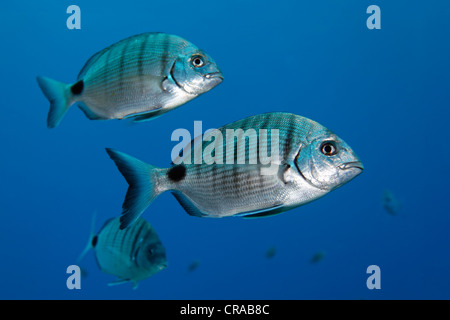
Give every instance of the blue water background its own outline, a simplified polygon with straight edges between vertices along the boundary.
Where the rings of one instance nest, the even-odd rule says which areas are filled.
[[[450,149],[448,145],[449,111],[450,1],[283,1],[92,1],[7,1],[0,6],[1,65],[0,250],[0,299],[436,299],[450,299],[449,214],[448,210]],[[354,149],[365,165],[364,173],[346,185],[317,201],[274,217],[251,220],[237,218],[209,219],[188,216],[169,192],[159,197],[143,215],[157,231],[167,250],[169,268],[141,282],[138,290],[132,290],[130,285],[106,286],[115,278],[98,270],[92,251],[82,262],[89,275],[82,279],[82,290],[68,290],[66,268],[74,263],[87,242],[93,212],[97,211],[97,231],[106,219],[120,215],[127,184],[105,152],[104,147],[113,147],[157,166],[168,166],[174,142],[170,140],[173,129],[185,128],[193,132],[193,120],[203,120],[203,129],[214,128],[251,115],[273,111],[292,112],[315,120],[334,131]],[[46,128],[48,103],[36,83],[36,75],[42,75],[66,82],[74,82],[80,69],[92,54],[124,37],[148,31],[160,31],[180,35],[202,48],[214,58],[226,76],[224,82],[213,90],[154,121],[138,124],[122,121],[89,121],[77,107],[71,108],[59,127],[52,130]],[[399,215],[391,216],[383,208],[381,199],[384,189],[390,189],[403,204]],[[66,8],[73,3],[81,7],[81,30],[68,30]],[[381,9],[381,30],[368,30],[366,7],[376,3]],[[381,290],[368,290],[366,269],[370,264],[381,267]],[[323,260],[312,265],[309,261],[316,252],[325,252]],[[265,253],[272,247],[276,248],[275,256],[268,260]],[[194,261],[199,261],[198,268],[190,273],[187,267]]]

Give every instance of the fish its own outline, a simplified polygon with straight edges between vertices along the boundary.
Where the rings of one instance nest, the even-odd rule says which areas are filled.
[[[193,260],[189,266],[188,266],[187,270],[188,272],[192,272],[196,270],[199,266],[200,265],[200,261],[198,260],[194,260],[194,262]]]
[[[129,186],[122,208],[121,224],[120,228],[124,229],[139,217],[158,195],[166,191],[170,191],[189,215],[200,217],[216,217],[239,216],[249,218],[264,217],[280,213],[308,203],[319,198],[350,181],[364,170],[363,164],[351,148],[334,133],[313,120],[293,114],[280,112],[272,112],[253,116],[231,123],[204,135],[203,141],[210,139],[210,144],[196,145],[195,140],[191,144],[189,151],[175,159],[171,167],[167,168],[156,167],[114,149],[106,148],[108,154],[127,181]],[[247,132],[254,130],[257,139],[249,139],[244,148],[236,143],[231,147],[224,144],[223,157],[237,159],[234,163],[211,163],[191,161],[198,152],[205,158],[205,152],[214,142],[211,136],[226,135],[227,130]],[[264,135],[263,129],[272,132],[274,137],[278,134],[278,150],[273,143],[274,154],[278,151],[278,159],[269,164],[272,173],[266,172],[268,164],[262,161],[261,156],[251,163],[250,150],[262,150],[266,141],[266,149],[271,150],[272,136]],[[239,157],[245,156],[244,163],[239,163]],[[220,153],[220,147],[214,150]]]
[[[317,252],[312,256],[310,260],[310,264],[315,264],[320,262],[325,258],[326,254],[324,251],[321,251]]]
[[[401,204],[401,203],[393,193],[389,190],[385,190],[383,193],[382,200],[382,204],[384,208],[388,213],[389,214],[393,216],[397,215],[401,210],[402,205]]]
[[[223,75],[214,60],[206,53],[190,42],[178,36],[164,33],[151,32],[132,36],[122,40],[96,53],[89,59],[81,70],[75,83],[68,84],[45,77],[37,76],[37,82],[44,94],[50,102],[50,108],[47,119],[47,128],[53,128],[58,126],[71,105],[76,103],[88,118],[92,120],[123,119],[129,118],[137,122],[150,120],[184,104],[189,101],[210,90],[222,82]]]
[[[94,216],[91,229],[90,237],[86,247],[78,259],[76,264],[79,264],[89,250],[94,249],[97,265],[102,272],[116,276],[119,280],[108,283],[114,285],[126,283],[131,283],[133,289],[137,289],[139,282],[159,272],[167,267],[166,251],[157,234],[151,225],[145,220],[141,218],[136,221],[131,227],[126,230],[120,230],[120,217],[112,218],[106,221],[98,233],[94,233],[94,226],[95,214]]]
[[[274,247],[270,247],[266,252],[265,256],[266,256],[267,259],[271,259],[275,256],[276,252],[276,248]]]

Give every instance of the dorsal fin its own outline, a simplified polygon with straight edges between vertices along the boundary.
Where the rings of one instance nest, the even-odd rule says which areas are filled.
[[[82,79],[91,66],[108,50],[109,50],[110,46],[98,52],[91,57],[89,59],[85,64],[79,73],[77,80],[78,79]]]

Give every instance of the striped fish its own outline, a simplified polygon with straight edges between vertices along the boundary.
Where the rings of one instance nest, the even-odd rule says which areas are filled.
[[[94,218],[93,221],[90,239],[87,246],[78,260],[78,264],[90,249],[94,250],[97,263],[99,267],[103,272],[116,276],[118,280],[109,284],[112,285],[131,282],[134,289],[136,289],[139,281],[147,278],[167,267],[167,262],[165,249],[155,231],[149,223],[143,219],[139,219],[129,228],[123,231],[119,229],[120,223],[120,217],[107,220],[104,225],[98,233],[94,235]]]
[[[37,77],[38,84],[50,102],[50,108],[46,125],[50,128],[57,127],[70,106],[76,102],[90,120],[132,118],[136,121],[145,121],[156,117],[181,105],[210,90],[223,81],[223,76],[213,59],[194,45],[180,37],[163,33],[145,33],[127,38],[112,45],[100,51],[90,58],[80,72],[75,83],[67,84],[44,77]]]
[[[362,172],[363,166],[360,160],[348,145],[336,135],[315,121],[294,114],[282,113],[268,113],[250,117],[222,127],[199,139],[208,142],[196,147],[195,139],[188,152],[174,161],[174,165],[169,168],[157,168],[111,148],[106,150],[128,182],[129,188],[123,206],[123,214],[120,221],[122,229],[133,223],[159,194],[169,190],[190,215],[202,217],[218,217],[233,216],[258,217],[276,214],[310,202],[324,195],[349,181]],[[261,157],[263,148],[273,154],[278,153],[278,157],[271,163],[263,162]],[[220,165],[216,159],[212,164],[204,159],[210,152],[216,156],[220,153],[220,149],[225,159]],[[240,145],[233,138],[231,146],[225,138],[229,130],[244,139]],[[203,160],[198,163],[194,156],[199,150]],[[213,144],[220,140],[219,136],[223,137],[222,149]],[[257,139],[244,135],[250,131],[254,132]],[[272,136],[278,136],[278,143],[272,140]],[[258,157],[251,157],[255,150]]]

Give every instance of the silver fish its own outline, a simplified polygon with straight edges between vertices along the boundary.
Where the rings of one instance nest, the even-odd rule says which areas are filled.
[[[151,202],[160,194],[170,190],[189,215],[204,217],[218,217],[233,216],[258,217],[276,214],[310,202],[323,196],[329,192],[346,183],[361,173],[363,169],[362,163],[349,146],[335,134],[316,122],[297,115],[285,113],[268,113],[250,117],[216,129],[225,136],[228,129],[242,129],[245,133],[249,129],[255,129],[258,140],[250,139],[245,148],[241,148],[236,144],[222,153],[227,156],[232,155],[236,158],[245,153],[245,163],[223,164],[195,164],[195,161],[188,161],[198,150],[205,151],[210,145],[195,147],[195,141],[190,152],[180,158],[184,161],[169,168],[157,168],[118,151],[107,149],[108,153],[129,184],[129,188],[123,206],[121,221],[121,228],[125,228],[138,218]],[[276,165],[273,174],[263,174],[263,169],[267,169],[267,165],[259,161],[251,165],[249,151],[262,148],[263,137],[259,129],[279,130],[279,162],[271,165]]]
[[[158,236],[150,224],[142,218],[137,220],[132,226],[126,230],[120,230],[120,217],[108,220],[97,234],[94,233],[94,218],[93,221],[90,239],[87,246],[78,260],[78,264],[90,249],[94,250],[97,263],[99,267],[103,272],[116,276],[118,280],[108,284],[113,285],[130,282],[135,290],[138,286],[138,282],[153,275],[167,267],[167,262],[165,249]]]
[[[324,251],[320,251],[318,252],[317,252],[311,257],[310,262],[311,264],[315,264],[320,262],[325,258],[326,254],[326,252]]]
[[[265,256],[266,256],[267,259],[272,259],[276,254],[276,248],[274,247],[270,247],[266,252]]]
[[[382,200],[382,204],[384,208],[389,214],[393,216],[398,215],[401,210],[402,205],[401,203],[395,195],[389,190],[385,190],[383,193]]]
[[[187,271],[189,272],[193,272],[194,271],[199,267],[200,263],[200,261],[198,260],[194,260],[188,267]]]
[[[76,102],[90,120],[132,118],[136,121],[144,121],[154,118],[183,104],[210,90],[222,82],[223,76],[215,62],[211,57],[191,43],[178,36],[161,33],[143,33],[120,41],[102,50],[90,58],[80,72],[77,81],[72,84],[67,84],[44,77],[37,77],[38,84],[50,102],[50,110],[48,114],[47,127],[52,128],[58,125],[71,105]]]

